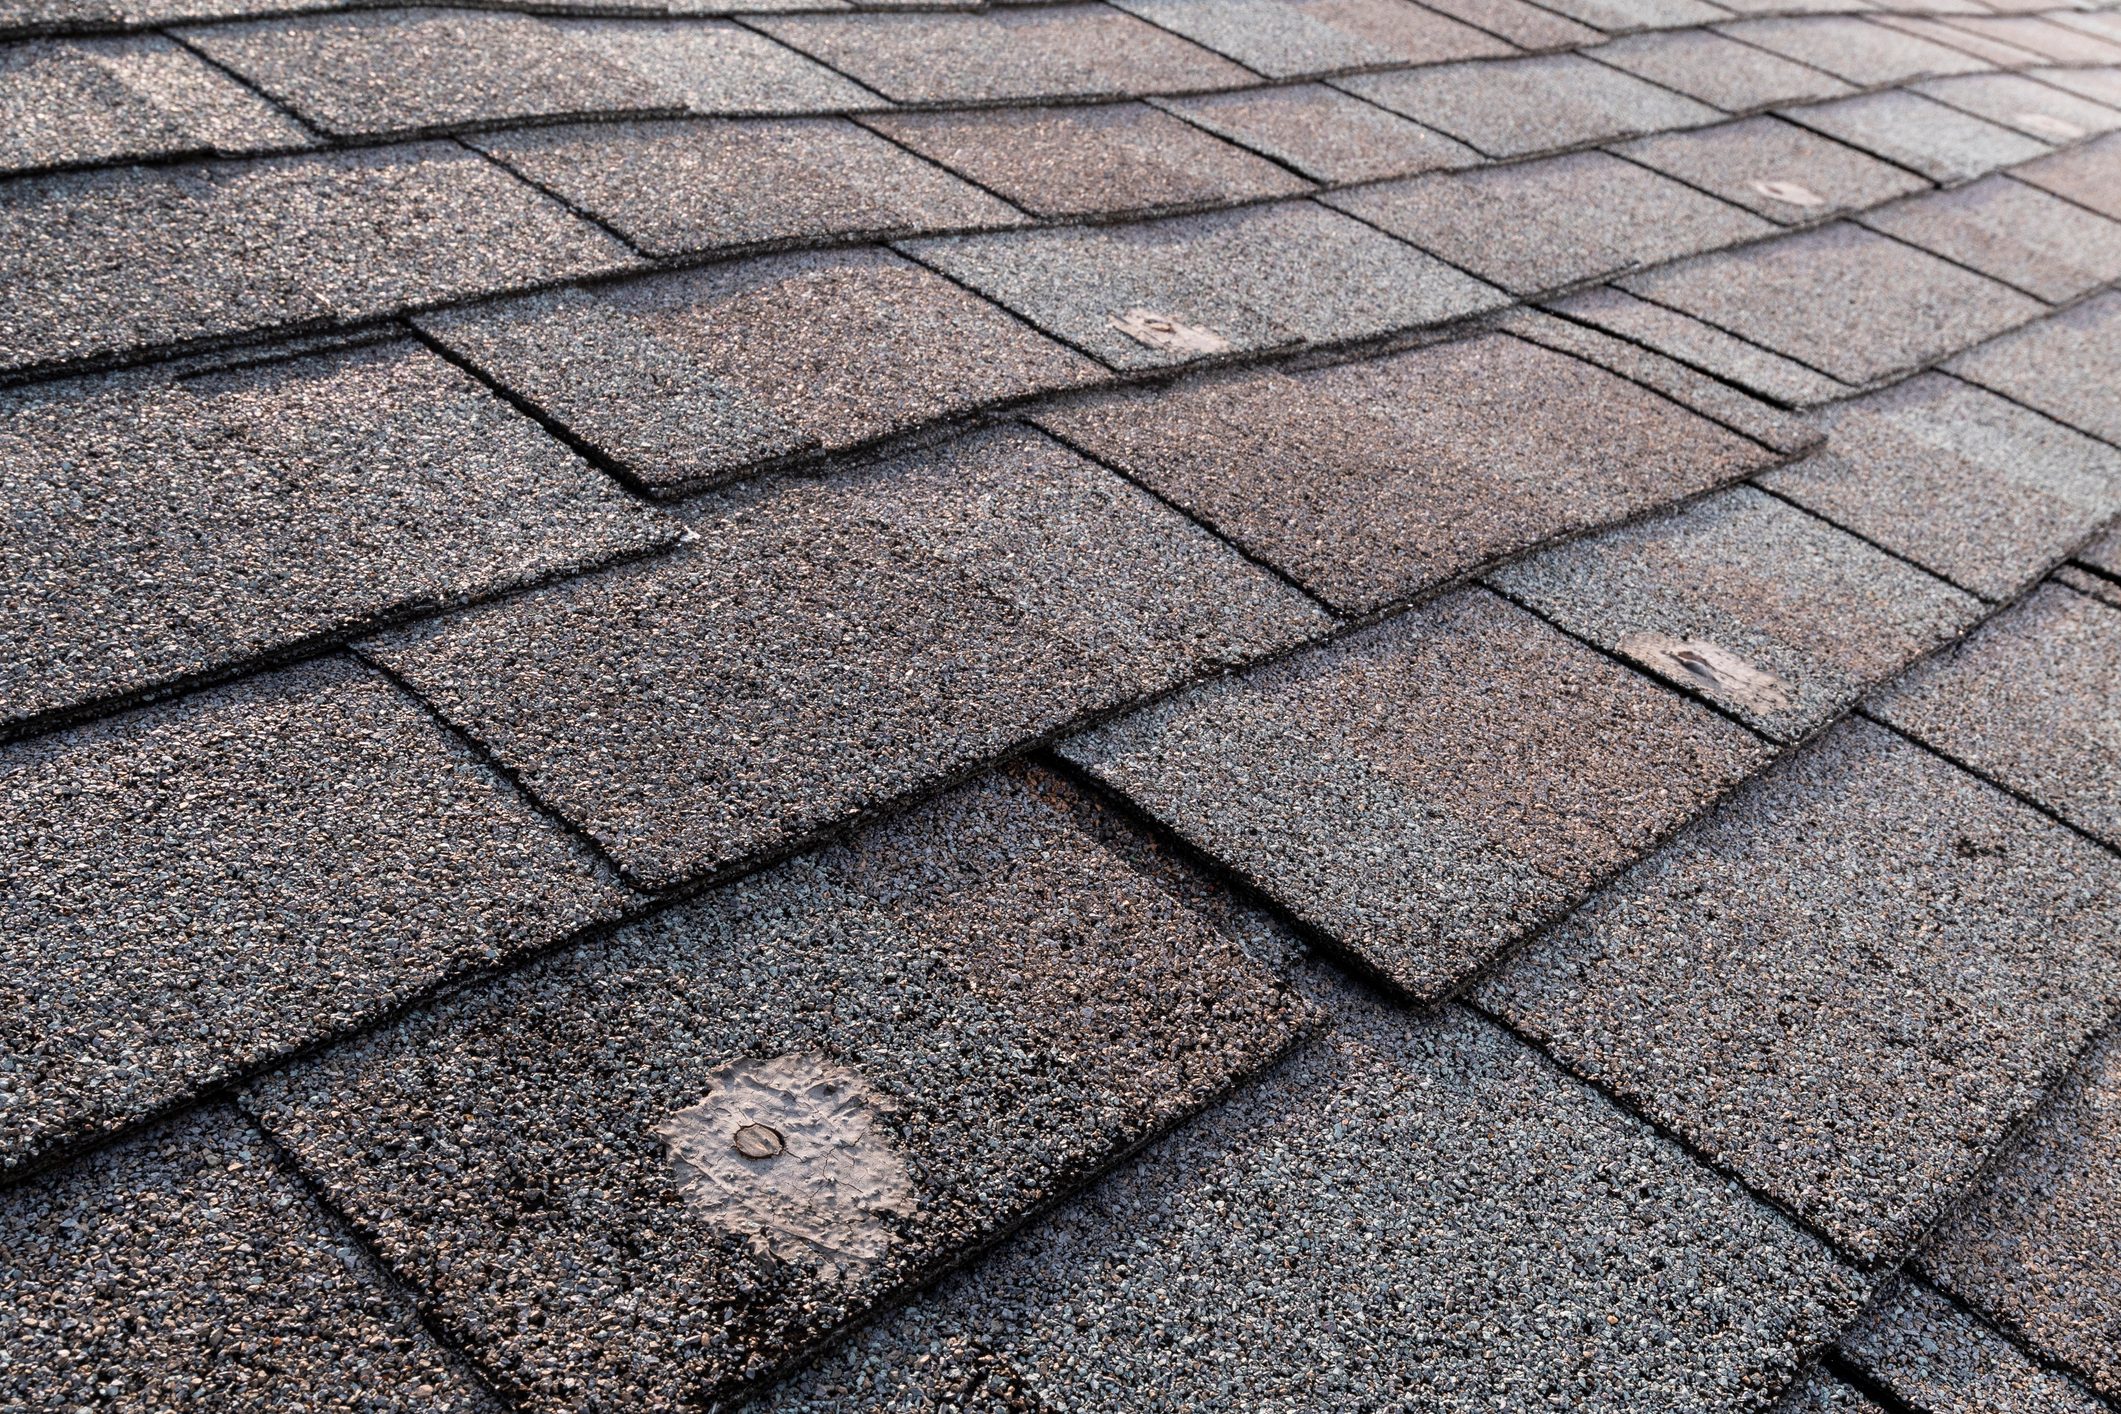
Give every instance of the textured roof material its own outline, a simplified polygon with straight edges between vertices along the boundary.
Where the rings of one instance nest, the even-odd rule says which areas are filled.
[[[1745,113],[1784,103],[1836,97],[1851,92],[1848,85],[1818,69],[1786,59],[1709,29],[1642,33],[1613,41],[1591,51],[1595,59],[1730,113]]]
[[[2027,164],[2013,171],[2015,176],[2112,219],[2121,220],[2121,135],[2109,135],[2092,142],[2074,147]]]
[[[1900,90],[1843,99],[1788,111],[1787,117],[1943,184],[1960,183],[2010,165],[2046,154],[2050,146],[2038,139],[1961,112],[1914,93]]]
[[[2098,1414],[2109,1407],[2067,1376],[2041,1366],[1930,1287],[1911,1280],[1897,1280],[1882,1293],[1876,1306],[1841,1340],[1839,1348],[1864,1375],[1912,1408],[1937,1414]]]
[[[1405,0],[1113,0],[1118,8],[1213,50],[1268,78],[1285,79],[1400,64],[1428,64],[1514,53],[1513,47],[1489,34]]]
[[[2041,80],[2024,75],[1996,73],[1933,80],[1916,85],[1916,90],[1941,102],[2049,142],[2064,142],[2121,128],[2121,110],[2073,94],[2056,83],[2067,81],[2060,76],[2042,76]]]
[[[1991,67],[1987,62],[1954,48],[1856,16],[1807,16],[1745,20],[1722,27],[1722,33],[1798,62],[1805,63],[1861,87],[1905,83],[1913,79],[1984,71]]]
[[[1514,157],[1715,120],[1716,110],[1615,69],[1604,67],[1574,54],[1416,69],[1339,81],[1342,88],[1460,140],[1492,158]]]
[[[1867,226],[1989,276],[2051,303],[2063,303],[2091,292],[2121,276],[2121,224],[2000,174],[1954,191],[1931,194],[1868,213],[1859,218]]]
[[[1601,286],[1572,297],[1553,307],[1561,314],[1622,338],[1634,341],[1788,405],[1804,406],[1844,397],[1852,390],[1837,380],[1672,309],[1649,302],[1610,286]]]
[[[1335,184],[1368,181],[1475,163],[1479,156],[1462,144],[1338,90],[1318,83],[1158,101],[1160,106],[1205,129],[1285,164],[1315,181]]]
[[[1761,116],[1732,123],[1641,139],[1618,149],[1620,154],[1784,225],[1807,224],[1841,212],[1858,210],[1929,186],[1921,177],[1773,116]]]
[[[2110,443],[2121,443],[2121,385],[2108,376],[2116,349],[2121,347],[2121,295],[2107,293],[2005,338],[1999,339],[1952,361],[1949,370]]]

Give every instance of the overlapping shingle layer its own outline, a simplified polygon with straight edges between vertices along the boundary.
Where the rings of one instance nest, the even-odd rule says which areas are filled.
[[[2115,1085],[2121,927],[2121,18],[2090,0],[1056,0],[554,0],[412,7],[303,0],[0,0],[0,566],[0,1408],[494,1410],[1480,1410],[2097,1411],[2121,1404]]]

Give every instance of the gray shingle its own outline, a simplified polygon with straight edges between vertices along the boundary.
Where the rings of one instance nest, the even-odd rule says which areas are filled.
[[[1426,7],[1474,26],[1528,51],[1548,51],[1595,43],[1601,38],[1599,32],[1543,7],[1518,0],[1427,0]]]
[[[1762,763],[1764,751],[1748,733],[1682,697],[1662,690],[1484,590],[1464,590],[1319,649],[1192,689],[1062,744],[1065,753],[1415,999],[1446,995],[1509,943],[1574,907],[1598,882]]]
[[[8,1253],[0,1320],[9,1337],[0,1358],[0,1400],[19,1408],[210,1409],[361,1408],[400,1414],[497,1414],[499,1407],[447,1358],[356,1243],[337,1228],[252,1127],[227,1107],[216,1107],[0,1195],[0,1245]]]
[[[688,506],[696,541],[679,553],[592,579],[579,580],[372,642],[369,650],[484,744],[538,795],[591,833],[634,875],[661,886],[729,868],[970,768],[1078,717],[1323,630],[1323,612],[1139,490],[1030,431],[1014,428],[827,479],[766,479]]]
[[[1844,1356],[1873,1382],[1911,1408],[1930,1414],[2100,1414],[2109,1408],[2068,1377],[2042,1368],[2002,1337],[1963,1312],[1929,1286],[1897,1279],[1838,1345]]]
[[[2043,16],[2027,15],[1989,16],[1945,16],[1939,23],[1967,34],[2008,44],[2056,63],[2068,65],[2113,65],[2121,62],[2121,42],[2053,23]]]
[[[1652,29],[1667,29],[1704,24],[1727,18],[1730,12],[1721,6],[1700,0],[1550,0],[1551,8],[1568,17],[1607,33]]]
[[[1616,40],[1589,51],[1592,57],[1726,111],[1745,112],[1784,102],[1829,98],[1849,93],[1848,85],[1816,69],[1741,43],[1709,29],[1641,34]]]
[[[814,240],[860,234],[889,236],[1018,225],[1025,219],[1008,205],[842,118],[661,122],[530,129],[472,139],[472,143],[568,202],[595,215],[648,255],[669,256],[798,239]]]
[[[1777,1414],[1887,1414],[1882,1408],[1863,1394],[1837,1378],[1814,1367],[1789,1391],[1781,1404],[1776,1406]]]
[[[1134,97],[1238,87],[1252,81],[1247,71],[1176,35],[1102,5],[1066,4],[958,15],[919,13],[774,18],[757,21],[760,28],[899,102],[919,104],[1073,97]]]
[[[1370,1008],[1341,1031],[1146,1154],[976,1268],[891,1316],[761,1403],[761,1414],[1035,1407],[1105,1414],[1190,1410],[1470,1412],[1535,1404],[1599,1414],[1766,1409],[1807,1343],[1833,1331],[1860,1303],[1866,1283],[1821,1246],[1539,1060],[1527,1047],[1456,1007],[1416,1016]],[[964,1391],[958,1381],[985,1375],[984,1390]],[[1014,1391],[1043,1402],[1008,1404]]]
[[[1370,611],[1549,537],[1618,519],[1743,475],[1769,461],[1767,453],[1641,388],[1579,361],[1506,336],[1490,336],[1294,377],[1265,373],[1039,412],[1039,424],[1113,464],[1346,612]]]
[[[2121,1236],[2112,1219],[2121,1206],[2121,1030],[2110,1029],[2044,1107],[2032,1127],[1982,1190],[1941,1227],[1917,1258],[1921,1268],[1944,1287],[2023,1335],[2037,1350],[2078,1370],[2109,1400],[2121,1399],[2121,1345],[2114,1340],[2115,1303],[2112,1274],[2121,1267]]]
[[[868,120],[879,132],[966,177],[1039,217],[1056,218],[1223,204],[1306,192],[1311,184],[1263,158],[1233,146],[1184,121],[1144,104],[1126,104],[884,115]]]
[[[1999,168],[2038,157],[2050,150],[2048,144],[1902,89],[1786,110],[1789,119],[1943,183],[1964,182]]]
[[[1521,296],[1728,245],[1774,231],[1767,222],[1641,167],[1599,151],[1458,173],[1441,173],[1325,197],[1328,203]]]
[[[2018,74],[1997,73],[1933,80],[1914,85],[1920,93],[1988,120],[2052,142],[2066,142],[2121,128],[2121,111]]]
[[[2121,528],[2116,528],[2079,551],[2076,557],[2079,561],[2117,579],[2121,579]]]
[[[1720,27],[1723,33],[1798,62],[1806,63],[1863,88],[1902,84],[1912,79],[1985,71],[1992,65],[1947,45],[1858,16],[1811,16],[1744,20]]]
[[[2109,292],[1974,350],[1951,362],[1950,371],[2121,447],[2121,294]]]
[[[1677,309],[1855,385],[1905,372],[1949,355],[2036,315],[2041,306],[2026,296],[1929,255],[1857,227],[1839,224],[1726,254],[1709,254],[1675,267],[1627,278],[1621,282],[1628,291]]]
[[[1913,672],[1875,705],[1877,716],[2042,805],[2112,845],[2121,846],[2121,610],[2061,586],[2047,585],[1953,652]]]
[[[1918,197],[1861,216],[1865,225],[1996,278],[2046,301],[2060,304],[2121,277],[2121,225],[2031,186],[1998,174],[1957,190]]]
[[[1775,117],[1762,116],[1710,128],[1643,139],[1617,149],[1620,154],[1783,224],[1809,223],[1839,212],[1863,208],[1928,187],[1922,178]]]
[[[0,318],[0,369],[55,364],[311,323],[369,318],[421,304],[624,266],[634,259],[618,243],[477,155],[454,144],[432,144],[147,171],[134,169],[27,179],[0,188],[0,277],[11,293]]]
[[[1509,54],[1513,47],[1485,33],[1406,0],[1112,0],[1118,8],[1215,51],[1269,78],[1291,78],[1387,65],[1422,64]]]
[[[1972,56],[1985,64],[2008,70],[2026,70],[2041,63],[2041,56],[2029,50],[1973,34],[1945,23],[1944,19],[1927,15],[1878,13],[1868,17],[1874,23]]]
[[[2102,522],[2121,511],[2121,453],[1990,393],[1941,375],[1922,375],[1858,400],[1819,412],[1817,422],[1830,436],[1826,450],[1801,463],[1767,472],[1760,479],[1770,489],[1986,598],[2005,600],[2036,579]]]
[[[2013,176],[2113,219],[2121,221],[2121,134],[2114,134],[2015,168]]]
[[[1788,405],[1802,406],[1838,398],[1850,391],[1844,384],[1676,311],[1644,301],[1616,288],[1602,287],[1578,295],[1553,307],[1559,312],[1655,350]]]
[[[47,385],[0,397],[0,559],[12,566],[9,613],[0,632],[0,725],[116,699],[308,645],[375,621],[499,591],[675,543],[679,526],[637,503],[470,378],[424,350],[398,343],[183,381],[156,373]]]
[[[1482,312],[1507,302],[1501,293],[1362,223],[1304,200],[1118,227],[1066,228],[914,242],[909,252],[1120,371],[1174,365],[1221,353],[1254,353],[1282,346],[1353,341]]]
[[[303,146],[311,140],[303,128],[263,100],[170,41],[157,36],[28,43],[0,49],[0,172],[148,157],[261,152]]]
[[[655,88],[662,102],[676,104],[699,114],[729,116],[811,114],[871,109],[887,106],[878,95],[781,44],[732,22],[551,21],[578,50],[634,75]]]
[[[1447,65],[1339,80],[1339,86],[1379,105],[1444,132],[1493,157],[1514,157],[1713,121],[1718,116],[1712,108],[1576,55],[1553,55],[1494,62]]]
[[[793,1358],[808,1342],[996,1236],[1279,1053],[1305,1021],[1305,1007],[1202,920],[1071,825],[1052,776],[995,777],[844,845],[770,870],[428,1011],[252,1088],[264,1124],[419,1290],[431,1315],[497,1379],[543,1409],[599,1402],[644,1412],[690,1409]],[[688,1109],[717,1147],[747,1113],[784,1132],[782,1153],[709,1169],[714,1153],[657,1142]],[[816,1090],[788,1092],[808,1075],[839,1090],[823,1115]],[[430,1157],[439,1117],[447,1114],[447,1167]]]
[[[1408,175],[1444,167],[1469,165],[1481,159],[1470,148],[1352,96],[1322,85],[1299,85],[1159,101],[1159,105],[1210,131],[1284,163],[1320,182],[1345,183]]]
[[[2053,87],[2058,87],[2111,108],[2121,108],[2121,68],[2090,69],[2040,68],[2032,71],[2032,76]]]
[[[1480,998],[1563,1060],[1811,1221],[1864,1261],[1898,1258],[2020,1122],[2121,999],[2121,958],[2110,945],[2121,918],[2121,861],[1936,757],[1872,724],[1855,721],[1795,754],[1532,945],[1479,990]]]
[[[669,491],[713,483],[759,462],[816,449],[839,450],[991,403],[1094,379],[1097,368],[948,281],[884,250],[866,250],[771,257],[584,290],[571,290],[426,317],[423,326],[654,490]]]
[[[12,1169],[145,1118],[212,1085],[358,1024],[423,991],[613,917],[628,899],[570,841],[382,677],[330,659],[81,729],[0,748],[0,872],[0,1003],[11,1020],[0,1170]]]
[[[1867,690],[1962,631],[1981,611],[1980,601],[1758,490],[1738,487],[1670,514],[1553,548],[1490,573],[1489,582],[1567,630],[1717,703],[1778,740],[1791,741],[1823,725]]]

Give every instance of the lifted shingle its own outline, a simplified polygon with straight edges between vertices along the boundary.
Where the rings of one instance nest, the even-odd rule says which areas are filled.
[[[1861,216],[1863,224],[1988,275],[2055,304],[2073,299],[2121,277],[2121,225],[2027,184],[1998,175],[1957,190],[1918,197]]]
[[[1482,985],[1479,997],[1562,1059],[1814,1223],[1864,1261],[1891,1262],[1904,1253],[2013,1130],[2120,1001],[2121,861],[1913,744],[1858,721],[1795,754],[1607,890]]]
[[[1480,159],[1470,148],[1348,94],[1323,85],[1300,85],[1158,101],[1158,105],[1201,127],[1289,165],[1314,180],[1338,184],[1402,176],[1439,168],[1469,165]]]
[[[2121,294],[2109,292],[1974,350],[1952,361],[1949,370],[2121,448]]]
[[[1857,210],[1929,187],[1924,179],[1773,116],[1762,116],[1714,127],[1647,138],[1616,149],[1620,154],[1783,224],[1807,224],[1839,212]]]
[[[2100,1414],[2110,1408],[2066,1376],[2043,1368],[2000,1336],[1925,1285],[1897,1278],[1858,1324],[1838,1343],[1843,1356],[1869,1379],[1909,1407],[1930,1414]]]
[[[1719,116],[1714,109],[1576,55],[1555,55],[1505,61],[1438,66],[1337,81],[1340,87],[1466,142],[1491,157],[1514,157],[1713,121]]]
[[[1589,51],[1589,56],[1728,112],[1741,113],[1787,102],[1835,97],[1851,92],[1848,85],[1819,70],[1741,43],[1709,29],[1639,34],[1611,42]]]
[[[1819,16],[1746,20],[1720,27],[1721,33],[1820,69],[1863,88],[1906,83],[1911,79],[1986,71],[1993,66],[1960,50],[1858,16]]]
[[[805,1345],[938,1267],[961,1259],[1281,1052],[1307,1021],[1307,1008],[1205,922],[1071,825],[1055,778],[1026,773],[990,779],[845,845],[783,865],[485,988],[461,994],[372,1037],[256,1085],[251,1100],[271,1132],[415,1287],[437,1323],[530,1408],[688,1409],[789,1362]]]
[[[1388,65],[1425,64],[1513,53],[1512,47],[1485,33],[1406,0],[1112,0],[1118,8],[1196,42],[1270,78],[1282,79]]]
[[[1789,119],[1945,184],[1967,181],[1996,169],[2045,155],[2051,145],[1903,89],[1785,110]]]

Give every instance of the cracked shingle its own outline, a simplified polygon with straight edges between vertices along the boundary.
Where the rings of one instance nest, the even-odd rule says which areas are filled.
[[[1857,16],[1809,16],[1744,20],[1720,27],[1722,33],[1798,62],[1808,64],[1862,88],[1903,84],[1914,79],[1986,71],[1992,65],[1961,50]]]
[[[2050,145],[2019,132],[1958,111],[1914,92],[1895,90],[1785,110],[1788,119],[1943,183],[1965,182],[1994,170],[2046,154]]]
[[[1778,222],[1786,224],[1809,223],[1839,212],[1864,208],[1929,187],[1925,179],[1773,116],[1762,116],[1698,130],[1646,138],[1616,149],[1624,156]]]
[[[564,20],[549,25],[567,36],[578,52],[616,67],[653,86],[661,103],[675,104],[699,115],[722,116],[817,114],[872,109],[886,105],[876,94],[825,66],[747,28],[730,22],[668,22]]]
[[[1573,54],[1490,62],[1448,65],[1340,80],[1338,86],[1471,145],[1490,157],[1513,157],[1715,121],[1716,110],[1627,74]]]
[[[1289,165],[1313,180],[1338,184],[1409,175],[1438,168],[1470,165],[1480,158],[1463,144],[1325,85],[1309,84],[1158,101],[1158,105],[1211,132]]]
[[[1288,79],[1384,65],[1416,65],[1510,54],[1513,48],[1488,34],[1406,0],[1112,0],[1118,8],[1215,51],[1270,79]]]
[[[1948,370],[2117,446],[2121,446],[2121,294],[2109,292],[1964,354],[1950,363]]]
[[[1712,30],[1698,29],[1640,34],[1612,41],[1588,52],[1594,58],[1728,112],[1741,113],[1781,103],[1836,97],[1851,92],[1848,85],[1816,69],[1741,43]]]
[[[1923,1414],[2100,1414],[2109,1408],[2063,1374],[2044,1369],[2003,1338],[1927,1287],[1910,1280],[1895,1280],[1838,1346],[1844,1357],[1875,1384]]]
[[[1956,190],[1926,195],[1864,214],[1859,219],[1867,226],[1992,277],[2049,302],[2062,303],[2121,278],[2121,225],[2027,184],[1997,175]]]

